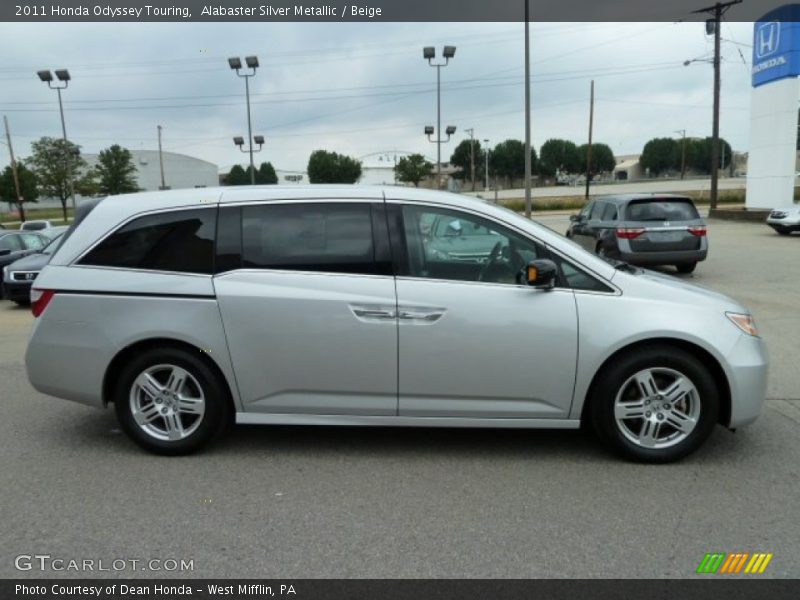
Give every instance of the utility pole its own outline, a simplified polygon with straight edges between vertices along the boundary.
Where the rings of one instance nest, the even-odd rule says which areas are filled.
[[[719,133],[720,91],[721,86],[720,67],[721,20],[723,15],[731,6],[740,3],[744,0],[729,0],[728,2],[720,3],[694,11],[694,13],[708,13],[714,16],[706,21],[706,32],[711,34],[710,30],[713,26],[714,40],[714,57],[713,61],[714,71],[714,92],[712,138],[711,166],[710,209],[716,209],[718,198],[718,171],[720,154]]]
[[[531,187],[532,168],[531,163],[531,117],[530,94],[530,52],[529,29],[529,0],[524,0],[525,4],[525,137],[525,216],[530,219],[532,210]]]
[[[464,130],[470,135],[470,157],[471,175],[471,179],[472,191],[475,192],[475,180],[474,147],[474,128]]]
[[[680,177],[682,181],[685,176],[685,160],[686,156],[685,152],[686,148],[686,128],[681,130],[677,130],[674,132],[682,134],[681,151],[681,175]]]
[[[161,190],[166,190],[165,178],[163,157],[162,148],[162,126],[158,124],[157,128],[158,134],[158,146],[160,167],[161,183]]]
[[[489,140],[484,138],[485,149],[484,153],[485,157],[485,192],[488,192],[490,188],[489,181],[489,170],[488,166],[489,162]]]
[[[21,221],[25,221],[23,202],[24,198],[22,197],[18,175],[17,166],[13,149],[7,117],[4,114],[4,121],[5,131],[10,157],[18,207]]]
[[[592,79],[590,87],[590,105],[589,128],[587,155],[586,171],[585,194],[585,198],[588,199],[590,191],[591,168],[592,152],[593,124],[594,92],[594,82]]]

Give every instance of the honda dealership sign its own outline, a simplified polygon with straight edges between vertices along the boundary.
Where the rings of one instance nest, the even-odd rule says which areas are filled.
[[[795,184],[798,111],[800,93],[800,4],[790,4],[771,11],[755,22],[753,32],[752,91],[746,203],[748,208],[773,208],[792,204]]]
[[[768,13],[755,24],[754,30],[753,53],[753,77],[752,82],[754,87],[776,80],[800,75],[800,4],[784,6]]]

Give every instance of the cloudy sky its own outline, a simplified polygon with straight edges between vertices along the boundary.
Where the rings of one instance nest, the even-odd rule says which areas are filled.
[[[436,123],[436,72],[422,59],[422,45],[457,45],[456,57],[442,72],[442,123],[459,127],[453,142],[442,147],[444,159],[472,127],[476,137],[496,143],[508,138],[524,139],[523,25],[512,23],[286,23],[221,24],[187,23],[0,24],[0,112],[9,118],[18,156],[28,156],[31,141],[45,135],[61,136],[56,93],[38,80],[35,70],[69,68],[73,79],[64,95],[68,136],[90,153],[116,143],[132,149],[157,149],[156,125],[163,125],[164,149],[208,159],[225,169],[248,158],[233,145],[232,135],[247,135],[244,84],[227,66],[227,56],[256,54],[262,64],[251,85],[254,134],[263,134],[268,142],[256,161],[269,160],[279,169],[304,169],[311,151],[322,148],[362,157],[392,150],[420,152],[435,158],[435,147],[423,136],[423,126]],[[596,85],[595,140],[609,144],[617,155],[639,153],[645,141],[656,136],[677,136],[675,130],[685,129],[690,137],[711,135],[712,65],[713,40],[699,23],[544,23],[531,26],[533,139],[536,149],[551,136],[586,142],[591,78]],[[738,150],[748,149],[752,23],[724,23],[721,134]],[[0,145],[0,164],[8,161],[7,149]],[[684,68],[684,60],[701,59]]]

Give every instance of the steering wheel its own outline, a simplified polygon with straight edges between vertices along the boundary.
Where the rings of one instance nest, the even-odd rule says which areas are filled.
[[[498,241],[493,247],[481,269],[478,276],[478,281],[485,281],[486,276],[502,254],[502,242]]]

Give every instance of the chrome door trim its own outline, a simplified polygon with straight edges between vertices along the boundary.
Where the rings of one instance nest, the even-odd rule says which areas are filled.
[[[386,320],[394,321],[397,317],[397,313],[394,306],[366,304],[348,304],[350,309],[359,320],[370,321],[388,321]]]
[[[344,426],[387,426],[410,427],[483,428],[500,428],[513,429],[518,428],[579,429],[580,419],[516,418],[479,418],[457,417],[419,417],[358,415],[288,414],[236,412],[236,424]]]

